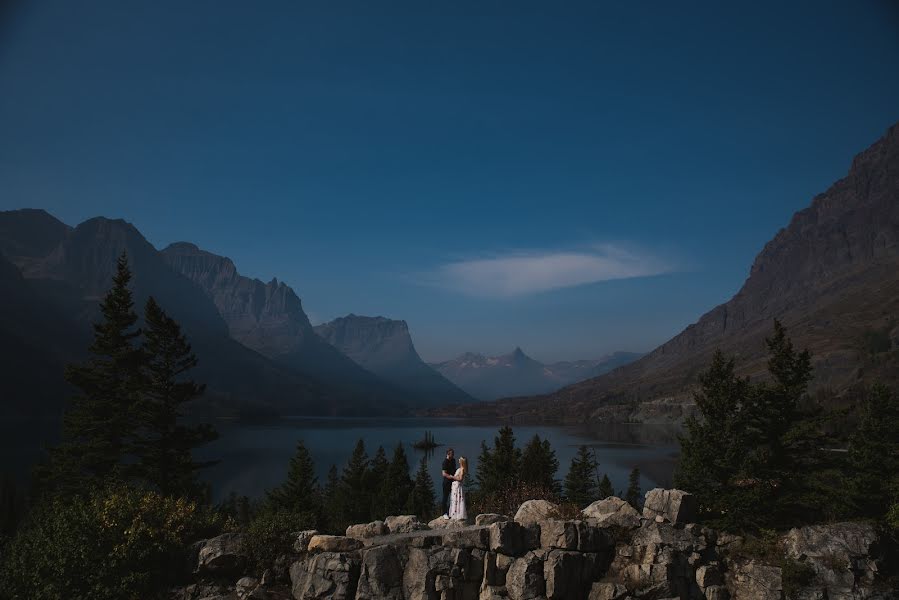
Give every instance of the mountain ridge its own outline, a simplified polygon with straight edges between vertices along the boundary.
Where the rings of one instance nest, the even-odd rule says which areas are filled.
[[[794,214],[787,226],[780,229],[755,257],[746,280],[730,300],[709,310],[681,332],[640,359],[602,376],[568,386],[554,393],[526,398],[509,398],[485,405],[472,405],[455,410],[473,416],[512,417],[537,420],[656,421],[680,420],[693,411],[691,395],[698,373],[706,366],[716,348],[736,357],[740,374],[755,378],[765,376],[765,337],[770,333],[773,319],[781,319],[797,346],[811,349],[815,370],[814,389],[821,392],[850,390],[864,380],[894,382],[899,371],[899,238],[899,124],[892,125],[881,138],[854,158],[846,175],[813,198],[810,205]],[[872,356],[864,347],[864,337],[873,332],[889,340],[889,349]]]

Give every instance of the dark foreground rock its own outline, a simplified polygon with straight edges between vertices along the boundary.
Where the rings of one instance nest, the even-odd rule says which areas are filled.
[[[887,581],[882,555],[885,542],[871,523],[843,523],[793,529],[778,542],[782,553],[767,562],[744,554],[742,538],[681,521],[691,514],[690,496],[676,490],[653,490],[649,511],[643,517],[616,497],[592,504],[578,519],[560,519],[558,508],[544,501],[526,503],[514,521],[496,514],[477,520],[480,524],[440,523],[441,529],[427,529],[411,518],[388,518],[384,524],[366,524],[350,530],[361,538],[298,534],[308,545],[293,557],[285,586],[268,572],[241,579],[228,587],[184,587],[178,600],[194,600],[202,597],[275,600],[289,596],[299,600],[661,600],[674,598],[717,600],[858,599],[885,600],[897,597]],[[206,542],[210,549],[202,555],[207,566],[214,555],[227,555],[213,549],[235,548],[234,538]]]

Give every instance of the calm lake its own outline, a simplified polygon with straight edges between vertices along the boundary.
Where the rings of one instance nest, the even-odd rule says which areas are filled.
[[[343,419],[305,418],[281,418],[260,424],[218,419],[214,423],[221,437],[198,453],[202,460],[218,459],[220,463],[204,472],[203,477],[212,484],[214,499],[219,500],[233,492],[255,498],[283,481],[298,440],[303,440],[315,461],[320,483],[324,481],[331,463],[342,469],[358,439],[363,439],[370,458],[381,444],[389,457],[397,443],[404,443],[412,472],[424,454],[410,445],[421,438],[426,430],[431,431],[440,447],[427,456],[435,484],[440,482],[440,468],[446,447],[454,447],[457,456],[467,456],[472,472],[476,472],[481,440],[491,445],[501,424],[452,419]],[[631,468],[641,469],[641,487],[645,490],[660,486],[670,486],[678,449],[677,426],[629,424],[609,424],[561,427],[512,424],[517,444],[520,448],[536,433],[550,441],[560,463],[558,478],[563,479],[579,444],[595,448],[600,465],[599,472],[608,474],[616,490],[625,490]],[[55,445],[59,429],[59,420],[27,421],[3,418],[0,422],[0,453],[3,457],[0,471],[25,479],[40,456],[42,447]]]
[[[220,459],[221,463],[207,470],[205,478],[212,483],[215,498],[220,499],[232,492],[251,497],[258,497],[284,480],[297,441],[302,440],[314,459],[320,483],[324,481],[330,465],[337,465],[339,469],[345,464],[357,440],[363,439],[370,458],[381,445],[387,450],[388,461],[396,444],[403,443],[413,472],[425,453],[412,448],[412,443],[423,438],[425,430],[432,432],[440,447],[428,455],[430,470],[436,485],[440,480],[441,465],[446,447],[453,447],[457,457],[466,456],[474,473],[482,439],[491,446],[500,424],[451,419],[337,419],[287,418],[262,424],[252,424],[221,421],[215,423],[222,437],[202,451],[202,458]],[[595,448],[602,473],[607,473],[617,491],[626,489],[630,470],[637,466],[641,471],[641,487],[645,490],[660,486],[670,486],[677,450],[677,428],[673,426],[609,424],[577,427],[513,426],[517,446],[522,447],[535,433],[550,441],[560,463],[559,480],[565,477],[569,463],[581,444]]]

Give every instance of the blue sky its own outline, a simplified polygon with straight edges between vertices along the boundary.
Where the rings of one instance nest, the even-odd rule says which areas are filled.
[[[0,13],[0,209],[42,206],[71,225],[95,215],[127,218],[158,247],[183,239],[232,258],[243,274],[293,285],[315,323],[351,312],[407,319],[422,357],[438,361],[467,350],[501,354],[518,345],[542,361],[595,357],[614,350],[650,350],[738,290],[756,253],[793,214],[845,173],[853,156],[878,138],[899,116],[899,12],[891,2],[514,2],[109,2],[31,1]]]

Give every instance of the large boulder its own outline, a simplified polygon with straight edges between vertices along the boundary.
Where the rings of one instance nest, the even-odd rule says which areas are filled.
[[[621,600],[629,595],[626,587],[620,583],[608,582],[597,582],[592,584],[587,600]]]
[[[417,516],[413,515],[400,515],[398,516],[388,516],[384,521],[390,533],[409,533],[415,531],[428,529],[427,525],[420,522]]]
[[[238,533],[227,533],[205,541],[199,549],[197,560],[197,571],[206,574],[222,575],[239,572],[245,563],[246,556],[243,551],[242,535]]]
[[[312,538],[320,533],[318,530],[304,530],[292,534],[295,538],[293,545],[293,550],[298,554],[303,554],[307,552],[309,544]]]
[[[513,600],[529,600],[544,597],[545,593],[544,564],[542,555],[538,555],[534,552],[528,552],[525,556],[515,560],[510,567],[506,575],[506,588],[508,596]]]
[[[411,600],[428,600],[438,598],[477,598],[484,572],[484,552],[477,549],[468,550],[459,548],[438,547],[429,549],[410,548],[403,576],[403,584],[404,598]]]
[[[734,566],[728,573],[728,587],[731,591],[733,600],[780,600],[783,596],[783,576],[781,568],[767,565],[757,561],[750,560]]]
[[[516,556],[523,554],[526,550],[531,549],[527,547],[527,533],[524,527],[520,524],[514,521],[504,521],[491,524],[487,527],[489,538],[489,550],[503,555]]]
[[[690,523],[696,521],[698,507],[695,497],[691,494],[681,490],[656,488],[647,492],[643,510],[643,516],[652,519],[660,517],[674,523]]]
[[[429,521],[427,528],[440,530],[443,529],[457,529],[466,527],[467,523],[462,520],[445,518],[441,516]]]
[[[638,527],[640,524],[640,513],[627,502],[614,496],[593,502],[580,513],[584,519],[588,519],[599,524],[607,524],[630,528]]]
[[[403,600],[403,593],[404,555],[400,548],[387,545],[368,548],[362,551],[362,558],[360,576],[355,598],[359,600]]]
[[[553,549],[573,550],[577,549],[578,541],[578,523],[574,521],[549,520],[541,523],[540,528],[540,544],[542,548]]]
[[[363,546],[362,542],[356,539],[343,536],[323,535],[316,535],[311,538],[308,547],[308,552],[312,553],[317,552],[351,552],[359,549]]]
[[[347,527],[345,534],[348,537],[361,540],[374,537],[385,535],[389,533],[389,529],[383,521],[377,520],[369,523],[352,525]]]
[[[355,596],[360,573],[361,559],[341,553],[324,552],[292,564],[290,571],[293,597],[298,600],[352,600]]]
[[[871,585],[878,570],[878,566],[873,556],[879,537],[872,523],[852,522],[825,525],[808,526],[791,530],[783,537],[783,546],[787,556],[804,564],[811,568],[823,584],[828,598],[843,597],[862,597],[858,588]]]
[[[514,520],[519,523],[524,524],[538,523],[548,520],[561,518],[560,508],[557,505],[545,500],[528,500],[521,505],[515,515]]]
[[[565,600],[571,598],[583,598],[589,581],[590,570],[585,567],[585,557],[584,553],[559,550],[553,550],[547,554],[544,564],[545,596],[549,600]]]
[[[499,522],[511,521],[512,520],[509,516],[493,513],[487,513],[483,514],[478,514],[475,518],[474,524],[479,526],[484,525],[484,526]]]

